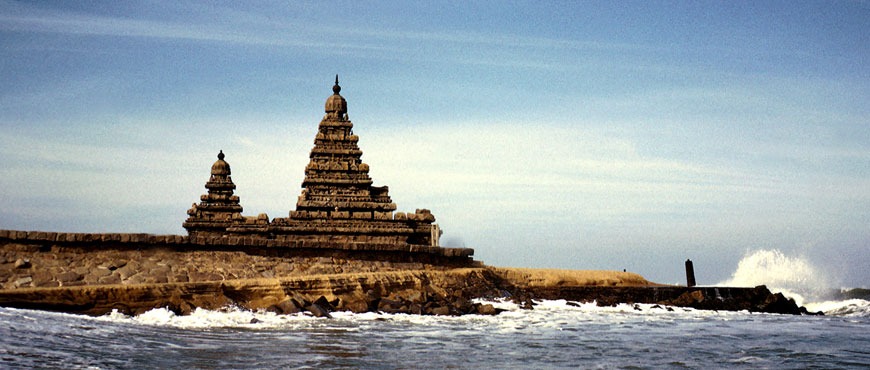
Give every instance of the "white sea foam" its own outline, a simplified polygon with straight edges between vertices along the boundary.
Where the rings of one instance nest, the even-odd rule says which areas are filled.
[[[807,310],[815,312],[821,311],[827,315],[836,316],[861,317],[870,317],[870,301],[859,299],[850,299],[843,301],[829,301],[814,303],[806,304]]]
[[[288,315],[279,315],[268,312],[247,310],[234,307],[218,310],[195,309],[190,315],[178,315],[165,308],[153,309],[137,316],[129,316],[116,312],[98,317],[93,320],[148,326],[160,326],[185,329],[224,328],[229,327],[259,329],[280,328],[284,329],[305,328],[324,325],[343,326],[350,331],[367,327],[376,322],[388,321],[398,324],[410,324],[428,327],[461,323],[471,330],[478,328],[496,329],[501,332],[515,332],[546,329],[556,329],[584,321],[605,322],[621,322],[635,320],[643,321],[658,320],[668,321],[679,315],[690,318],[697,316],[747,314],[695,310],[690,308],[668,307],[649,304],[621,304],[614,306],[600,307],[593,303],[570,303],[564,300],[537,300],[533,310],[525,310],[508,300],[474,300],[479,303],[490,304],[505,311],[496,316],[474,315],[452,316],[431,316],[404,314],[334,312],[332,320],[320,319],[304,313]]]
[[[273,313],[252,311],[234,307],[230,307],[220,310],[209,310],[197,308],[189,315],[178,315],[165,308],[153,309],[136,316],[128,316],[115,311],[96,319],[114,322],[154,326],[164,326],[186,329],[227,327],[279,327],[284,326],[293,321],[297,322],[310,321],[315,318],[304,314],[294,315],[277,315]]]
[[[803,305],[807,302],[817,300],[825,294],[832,285],[827,277],[805,257],[797,256],[789,256],[778,250],[758,250],[749,252],[743,257],[729,280],[716,284],[720,286],[751,287],[765,284],[773,292],[780,292],[789,297],[794,299],[798,305]]]
[[[732,362],[733,366],[775,367],[786,363],[795,367],[848,368],[867,360],[866,351],[856,350],[855,344],[870,341],[866,329],[870,319],[857,312],[867,312],[867,301],[844,302],[858,309],[841,311],[844,316],[806,317],[686,309],[642,304],[607,307],[558,301],[538,301],[534,310],[524,310],[505,300],[493,304],[508,311],[496,316],[467,315],[458,317],[336,312],[330,320],[300,314],[282,315],[231,308],[223,310],[198,310],[187,316],[178,316],[163,308],[133,317],[115,313],[96,318],[86,316],[0,307],[0,367],[7,365],[29,368],[53,367],[60,362],[71,368],[304,368],[317,367],[398,368],[426,367],[439,368],[561,368],[594,367],[609,368],[617,366],[715,368]]]

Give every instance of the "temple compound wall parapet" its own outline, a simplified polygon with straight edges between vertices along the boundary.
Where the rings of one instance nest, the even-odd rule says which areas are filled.
[[[196,236],[168,235],[159,235],[143,233],[74,233],[10,230],[0,229],[0,243],[11,242],[21,244],[72,246],[98,249],[106,247],[122,247],[127,246],[134,249],[153,247],[158,248],[164,247],[198,249],[242,250],[246,247],[273,248],[285,250],[306,251],[391,252],[410,254],[428,254],[453,259],[458,258],[463,259],[473,254],[473,248],[451,248],[393,243],[379,243],[367,242],[347,243],[340,240],[335,241],[306,239],[289,240],[269,239],[258,235],[238,236],[200,235]]]
[[[305,176],[295,210],[290,211],[288,217],[280,217],[270,220],[267,215],[243,216],[239,197],[234,195],[235,185],[232,180],[230,166],[221,150],[218,159],[212,166],[210,176],[205,186],[208,192],[200,197],[200,203],[192,205],[183,226],[188,232],[190,240],[211,240],[215,238],[240,238],[246,242],[297,246],[302,244],[344,246],[340,248],[386,248],[392,250],[414,250],[419,251],[454,250],[444,253],[471,255],[474,250],[466,248],[440,248],[439,241],[442,232],[435,222],[435,216],[427,209],[417,209],[412,213],[398,212],[396,204],[391,201],[388,186],[375,187],[369,173],[369,166],[361,160],[362,152],[358,145],[359,137],[353,133],[353,125],[347,115],[347,102],[340,94],[337,75],[333,91],[325,104],[325,114],[319,125],[309,157],[309,163],[305,168]]]

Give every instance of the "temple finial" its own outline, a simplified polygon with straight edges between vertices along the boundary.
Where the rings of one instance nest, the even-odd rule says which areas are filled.
[[[339,85],[338,78],[338,74],[336,74],[335,83],[334,87],[333,85],[333,90],[334,94],[339,94],[341,88]]]
[[[221,149],[220,151],[217,157],[218,157],[219,160],[223,160],[225,157],[225,156]]]

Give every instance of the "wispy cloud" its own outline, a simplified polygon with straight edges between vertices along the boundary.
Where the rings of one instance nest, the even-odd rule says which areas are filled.
[[[309,38],[296,37],[290,31],[279,34],[264,32],[261,26],[248,31],[231,20],[229,24],[223,24],[219,22],[199,23],[150,20],[94,15],[60,11],[40,11],[35,14],[0,14],[0,29],[7,31],[22,32],[34,32],[100,36],[137,37],[197,41],[270,46],[285,46],[334,50],[338,49],[383,50],[382,46],[352,42],[341,42],[319,41]]]
[[[555,50],[572,52],[581,51],[616,52],[648,52],[656,48],[648,45],[564,39],[466,31],[425,32],[410,30],[389,30],[363,27],[333,26],[320,21],[276,20],[272,15],[219,7],[212,8],[206,17],[195,17],[183,21],[144,19],[88,14],[57,9],[53,10],[19,5],[12,6],[7,2],[0,7],[13,10],[0,15],[0,30],[9,31],[101,36],[145,38],[244,45],[301,48],[322,53],[364,52],[363,56],[380,59],[403,59],[438,60],[462,64],[564,70],[564,64],[538,59],[471,56],[466,53],[443,53],[444,47],[450,45],[461,50],[473,50],[479,48],[509,51],[516,58],[516,48],[538,51]],[[421,50],[437,50],[441,51],[424,53],[420,55]],[[178,6],[167,3],[169,7]]]

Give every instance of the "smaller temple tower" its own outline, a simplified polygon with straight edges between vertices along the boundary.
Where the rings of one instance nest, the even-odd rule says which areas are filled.
[[[189,216],[183,224],[184,228],[188,230],[189,235],[194,236],[205,234],[224,234],[227,228],[244,219],[241,215],[242,209],[238,196],[233,194],[236,187],[231,178],[231,172],[230,165],[224,160],[225,156],[221,150],[217,156],[218,160],[212,165],[210,178],[204,186],[209,192],[200,197],[201,201],[198,206],[195,202],[187,212]]]

